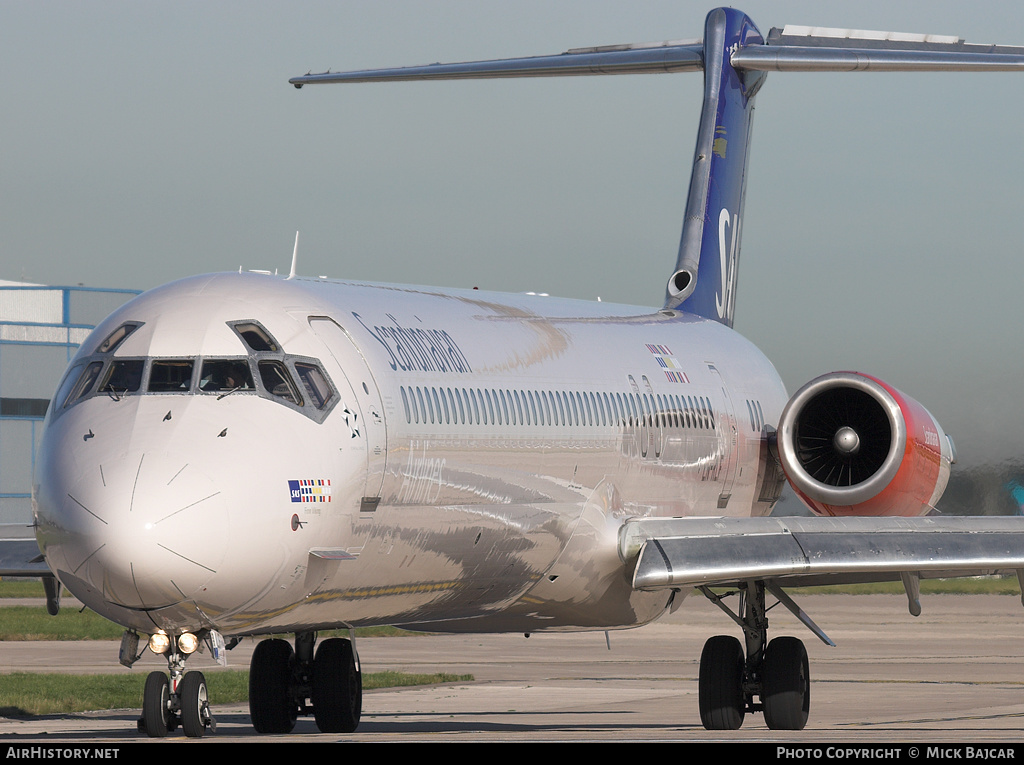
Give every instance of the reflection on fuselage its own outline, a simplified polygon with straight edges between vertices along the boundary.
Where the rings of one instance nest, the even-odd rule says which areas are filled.
[[[341,624],[404,623],[479,630],[631,626],[652,619],[666,606],[666,594],[632,592],[618,556],[618,529],[629,517],[768,513],[782,477],[767,468],[766,427],[785,402],[782,387],[769,363],[733,332],[682,314],[587,316],[591,303],[543,301],[566,318],[529,315],[530,298],[453,292],[439,294],[238,274],[188,279],[139,297],[100,327],[73,362],[52,402],[37,478],[39,537],[49,561],[72,591],[98,612],[141,631],[209,628],[235,634],[321,628]],[[743,418],[734,409],[724,379],[742,380]],[[384,316],[379,305],[385,298],[394,304]],[[686,345],[674,341],[685,327]]]

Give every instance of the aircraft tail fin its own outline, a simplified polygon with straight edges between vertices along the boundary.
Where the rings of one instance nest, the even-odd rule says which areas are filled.
[[[731,63],[732,54],[748,46],[763,44],[763,37],[747,16],[731,9],[715,9],[706,18],[703,46],[705,93],[676,268],[668,281],[665,308],[678,308],[685,302],[686,310],[731,326],[733,322],[743,206],[753,113],[753,101],[766,76],[763,72],[737,70]]]
[[[453,79],[659,73],[705,71],[705,95],[677,262],[667,286],[665,307],[682,309],[733,326],[739,254],[754,98],[768,72],[871,71],[1024,71],[1024,48],[967,44],[957,37],[803,27],[772,28],[765,39],[745,13],[729,8],[717,8],[707,15],[703,40],[608,46],[574,49],[558,55],[346,72],[328,72],[292,78],[289,82],[298,88],[311,84]]]

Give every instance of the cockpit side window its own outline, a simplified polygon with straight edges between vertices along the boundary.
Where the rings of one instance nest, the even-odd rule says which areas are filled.
[[[53,399],[54,406],[50,407],[50,411],[65,406],[69,398],[71,388],[78,380],[84,367],[86,362],[82,361],[75,365],[67,371]]]
[[[152,365],[148,387],[148,392],[188,392],[191,387],[191,382],[194,360],[190,359],[182,359],[178,360],[155,360]]]
[[[295,369],[313,405],[318,409],[323,409],[329,402],[333,394],[333,390],[327,382],[319,367],[307,363],[295,362]]]
[[[126,323],[117,328],[100,343],[96,350],[96,353],[107,353],[111,352],[115,349],[133,332],[141,326],[141,323]]]
[[[103,366],[103,362],[99,361],[93,361],[87,365],[77,379],[74,385],[62,403],[64,407],[87,395],[90,391]],[[70,374],[68,380],[73,379]]]
[[[280,352],[280,346],[267,330],[257,323],[253,322],[242,322],[233,325],[233,328],[250,350],[257,352]]]
[[[296,388],[286,366],[281,361],[265,360],[259,362],[258,367],[262,383],[265,389],[272,394],[298,406],[303,406],[303,401]]]

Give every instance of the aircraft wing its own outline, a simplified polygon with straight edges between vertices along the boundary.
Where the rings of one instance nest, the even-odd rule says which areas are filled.
[[[52,573],[48,567],[40,551],[36,539],[0,539],[0,576],[19,577],[52,577]]]
[[[1024,517],[844,517],[767,517],[763,518],[701,518],[641,519],[627,522],[620,534],[620,552],[626,560],[636,559],[632,587],[642,590],[708,586],[730,586],[753,580],[768,581],[778,586],[802,586],[864,582],[914,577],[967,576],[1013,570],[1019,573],[1024,567]]]

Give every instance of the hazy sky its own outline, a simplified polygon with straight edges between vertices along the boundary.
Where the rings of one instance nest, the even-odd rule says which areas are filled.
[[[305,72],[557,53],[572,47],[699,37],[710,5],[668,1],[226,2],[0,2],[0,224],[0,277],[45,283],[146,288],[193,273],[244,268],[288,269],[295,230],[301,230],[299,272],[346,278],[524,291],[660,306],[677,251],[702,92],[699,74],[309,87],[297,92],[286,79]],[[770,75],[758,98],[743,239],[736,326],[773,358],[791,391],[818,373],[852,368],[876,374],[919,399],[955,437],[963,464],[1023,456],[1024,407],[1021,403],[1024,263],[1020,257],[1024,200],[1024,74],[862,74]],[[967,42],[1024,44],[1024,4],[1013,2],[751,2],[740,4],[764,32],[786,23],[961,35]]]

